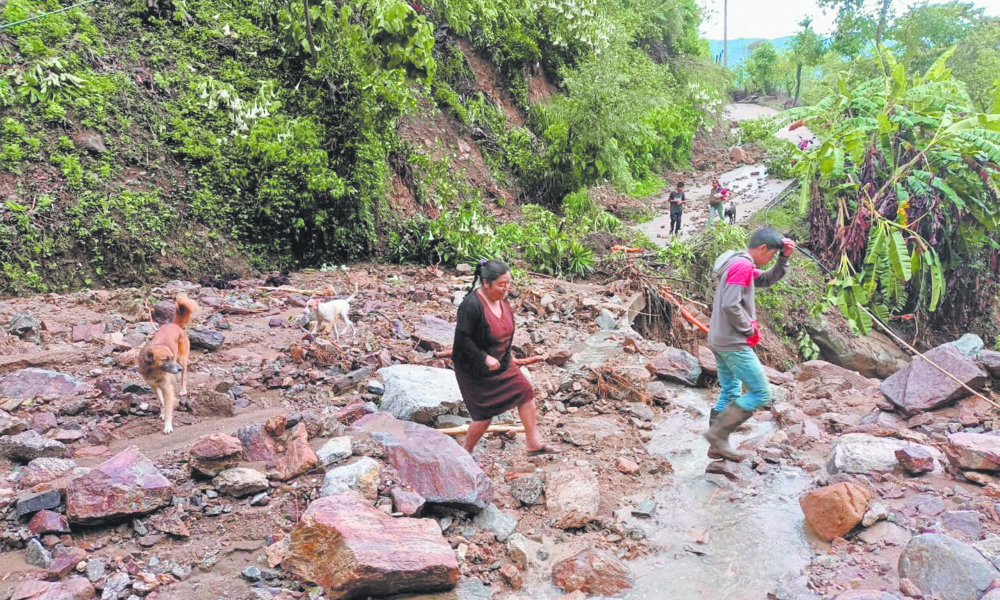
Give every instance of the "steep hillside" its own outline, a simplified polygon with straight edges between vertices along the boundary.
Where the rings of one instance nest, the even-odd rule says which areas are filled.
[[[108,0],[54,14],[57,2],[10,0],[1,7],[4,24],[36,19],[0,30],[0,235],[1,293],[60,290],[267,269],[289,269],[380,256],[396,260],[467,260],[486,255],[525,259],[535,270],[586,272],[588,261],[578,241],[596,228],[618,227],[587,194],[575,197],[569,215],[562,210],[565,196],[608,181],[621,193],[641,192],[656,185],[659,168],[687,163],[693,131],[721,106],[723,78],[706,78],[707,48],[696,38],[700,15],[690,0],[593,2],[573,20],[560,4],[505,3],[366,1],[313,3],[308,22],[299,4],[287,6],[265,0],[128,2]],[[544,257],[527,252],[553,224],[558,247]],[[525,223],[516,205],[528,201],[548,207],[532,209]],[[564,215],[581,226],[558,227]]]

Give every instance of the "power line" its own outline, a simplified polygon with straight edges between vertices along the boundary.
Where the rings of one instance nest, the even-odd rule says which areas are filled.
[[[71,6],[47,13],[43,13],[27,19],[10,23],[0,25],[0,30],[2,30],[36,20],[48,16],[60,13],[79,7],[97,2],[99,0],[85,0],[85,1]]]

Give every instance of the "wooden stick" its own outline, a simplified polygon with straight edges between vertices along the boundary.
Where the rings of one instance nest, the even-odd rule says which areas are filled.
[[[512,358],[511,363],[516,366],[524,366],[547,360],[549,358],[548,354],[544,354],[523,358]],[[433,352],[433,356],[436,358],[452,358],[452,349],[445,349],[445,350]]]
[[[675,298],[668,292],[660,288],[659,293],[663,298],[674,303],[679,309],[683,317],[700,329],[703,333],[708,334],[709,328],[702,323]]]
[[[486,433],[524,433],[524,426],[500,425],[492,425],[487,428]],[[470,425],[464,425],[458,427],[436,430],[442,433],[453,436],[462,435],[467,433]]]

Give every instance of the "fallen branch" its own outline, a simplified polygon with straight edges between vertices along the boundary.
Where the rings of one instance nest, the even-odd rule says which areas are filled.
[[[218,309],[219,312],[228,314],[247,315],[257,314],[269,309],[252,309],[237,307],[225,304]]]
[[[487,428],[486,433],[524,433],[524,426],[508,425],[492,425]],[[462,435],[467,434],[470,425],[464,425],[458,427],[436,430],[442,433],[453,436]]]
[[[293,288],[286,286],[275,287],[263,286],[257,286],[258,289],[301,294],[306,295],[336,295],[336,292],[332,285],[327,285],[322,288],[316,289],[303,289]]]

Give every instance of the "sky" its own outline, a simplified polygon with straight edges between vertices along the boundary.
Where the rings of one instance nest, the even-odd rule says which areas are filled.
[[[794,34],[798,28],[798,23],[804,16],[812,16],[814,30],[826,34],[833,29],[834,14],[830,12],[825,15],[814,0],[729,0],[728,39],[747,38],[763,38],[770,39]],[[702,25],[702,33],[706,38],[719,40],[723,38],[723,0],[701,0],[700,4],[705,8],[707,13]],[[985,9],[987,15],[1000,16],[1000,0],[975,0],[976,5]],[[905,12],[908,6],[915,3],[911,0],[892,0],[897,15]],[[866,0],[870,3],[879,4],[879,0]]]

